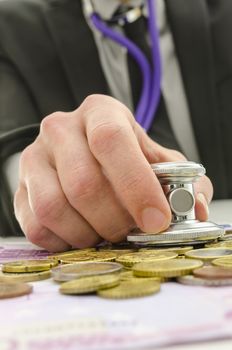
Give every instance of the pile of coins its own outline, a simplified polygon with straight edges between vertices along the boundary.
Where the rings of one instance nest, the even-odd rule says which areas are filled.
[[[44,260],[32,260],[16,261],[3,264],[0,276],[0,298],[13,297],[32,293],[32,287],[26,283],[51,278],[59,285],[59,293],[69,295],[83,295],[96,293],[99,297],[117,299],[139,297],[153,294],[158,292],[162,283],[173,281],[187,285],[208,286],[225,286],[232,285],[232,239],[226,236],[224,241],[214,242],[196,250],[192,246],[156,248],[141,248],[129,245],[117,247],[109,244],[101,247],[70,251],[49,256]]]

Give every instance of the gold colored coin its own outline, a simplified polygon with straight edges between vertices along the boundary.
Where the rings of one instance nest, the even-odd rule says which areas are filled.
[[[62,264],[71,264],[84,262],[88,262],[90,261],[88,256],[86,255],[83,256],[73,257],[70,256],[70,257],[59,258],[59,262]]]
[[[216,266],[219,266],[227,268],[232,268],[232,257],[224,257],[222,258],[218,258],[212,261],[212,264]]]
[[[11,298],[26,295],[31,293],[33,288],[29,285],[24,283],[0,283],[0,299]]]
[[[44,271],[45,271],[50,269],[58,265],[58,261],[46,260],[23,260],[19,261],[10,262],[3,264],[2,270],[3,272],[14,273],[37,272]]]
[[[165,279],[160,277],[152,276],[151,277],[149,276],[144,277],[138,276],[133,275],[133,276],[130,280],[130,281],[137,282],[142,283],[140,282],[147,281],[151,281],[160,283],[165,281]]]
[[[172,278],[170,277],[175,277],[191,273],[194,269],[201,267],[203,264],[203,262],[199,260],[191,259],[171,259],[173,260],[160,261],[149,263],[146,262],[137,264],[133,267],[133,271],[135,276],[148,276],[167,277]]]
[[[134,249],[112,249],[108,250],[110,249],[105,250],[103,249],[98,250],[101,251],[105,251],[103,252],[110,251],[110,252],[115,254],[118,256],[116,257],[123,255],[129,254],[137,251]]]
[[[228,248],[204,248],[202,249],[196,249],[185,253],[185,256],[189,258],[196,259],[200,259],[206,261],[210,261],[218,258],[232,255],[232,249]]]
[[[206,248],[230,248],[231,250],[232,246],[232,241],[220,241],[220,242],[208,244],[205,245]]]
[[[114,261],[116,259],[117,255],[116,253],[109,251],[98,251],[96,252],[91,252],[89,255],[90,262],[91,261],[97,262]]]
[[[156,293],[160,291],[160,283],[152,281],[143,281],[139,282],[131,281],[125,281],[116,287],[108,289],[100,290],[96,293],[100,296],[105,298],[116,299],[120,299],[133,298],[147,296]]]
[[[59,253],[49,256],[49,258],[59,260],[65,258],[74,257],[85,256],[89,254],[91,252],[95,252],[96,250],[96,248],[86,248],[84,249],[72,250],[61,253]]]
[[[117,255],[118,254],[113,253],[110,251],[99,251],[94,252],[90,252],[85,256],[77,257],[73,257],[62,259],[61,260],[62,263],[73,263],[81,261],[98,262],[102,262],[113,261],[116,259]]]
[[[159,252],[173,252],[179,255],[182,255],[189,251],[193,249],[193,246],[187,246],[181,247],[176,246],[178,247],[159,248],[153,249],[141,248],[140,247],[139,252],[147,252],[145,253],[149,254],[149,252],[154,252],[152,251]]]
[[[109,288],[118,285],[120,281],[118,274],[113,274],[111,275],[105,275],[97,276],[85,277],[63,283],[62,284],[59,289],[62,294],[82,294],[91,293],[103,288]]]
[[[131,270],[124,270],[120,272],[119,275],[121,281],[126,281],[131,279],[132,277],[133,279],[134,274],[133,276],[133,271]]]
[[[48,279],[49,278],[51,277],[51,271],[49,270],[47,271],[38,272],[22,273],[4,273],[0,272],[0,282],[15,282],[13,283],[22,282],[31,282]]]
[[[159,277],[140,277],[134,276],[132,269],[131,271],[123,271],[119,273],[120,281],[137,281],[139,282],[148,280],[153,281],[160,282],[164,282],[164,279],[162,279]]]
[[[161,252],[161,253],[153,251],[155,252],[148,254],[147,254],[144,252],[133,253],[121,256],[116,259],[116,262],[123,264],[125,266],[130,267],[137,263],[142,262],[149,262],[165,260],[173,259],[177,257],[177,254],[173,252]]]

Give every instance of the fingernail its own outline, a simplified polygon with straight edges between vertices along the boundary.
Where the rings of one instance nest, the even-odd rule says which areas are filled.
[[[204,208],[207,214],[207,217],[209,217],[209,210],[208,203],[204,194],[202,193],[198,193],[197,196],[197,200],[200,201]]]
[[[142,213],[142,218],[143,230],[147,232],[152,232],[156,233],[161,231],[165,229],[168,225],[169,223],[167,218],[161,211],[156,208],[155,208],[149,207],[151,208],[145,208]]]

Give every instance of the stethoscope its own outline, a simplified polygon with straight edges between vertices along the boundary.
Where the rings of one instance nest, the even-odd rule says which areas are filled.
[[[161,76],[161,64],[159,46],[159,34],[156,22],[156,15],[155,0],[147,0],[148,18],[148,33],[149,31],[151,49],[152,63],[150,63],[145,55],[140,48],[129,39],[118,32],[112,29],[108,23],[101,18],[95,11],[91,0],[85,0],[84,3],[85,7],[85,11],[93,26],[106,37],[107,37],[114,41],[126,49],[131,56],[137,63],[140,69],[142,77],[142,85],[140,97],[135,112],[135,117],[138,123],[147,131],[150,127],[154,119],[159,103],[160,98]],[[138,7],[112,19],[111,22],[116,22],[122,25],[125,23],[133,21],[136,17],[136,13],[139,14]]]
[[[205,170],[202,165],[192,162],[180,162],[178,163],[162,163],[152,165],[152,168],[162,186],[172,213],[172,221],[170,227],[161,234],[149,234],[141,232],[140,230],[133,232],[127,236],[127,240],[139,246],[161,246],[177,244],[197,244],[214,240],[224,234],[224,228],[213,223],[209,222],[199,222],[195,216],[195,201],[193,184],[200,176],[204,175]],[[144,53],[130,40],[118,32],[112,29],[94,10],[91,0],[85,0],[85,11],[93,26],[106,37],[107,37],[124,47],[137,63],[141,71],[143,84],[142,83],[141,95],[135,113],[136,119],[143,128],[148,131],[153,121],[159,104],[161,83],[161,67],[159,47],[159,35],[156,22],[155,0],[147,0],[148,18],[148,29],[150,37],[152,59],[150,64]],[[133,12],[129,11],[111,19],[111,23],[123,24],[137,19],[141,14],[138,9]]]

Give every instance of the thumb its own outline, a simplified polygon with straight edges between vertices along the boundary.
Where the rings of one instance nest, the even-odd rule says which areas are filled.
[[[166,162],[185,161],[187,160],[183,154],[175,150],[166,148],[153,141],[145,132],[141,127],[141,126],[137,124],[136,133],[137,138],[141,148],[146,158],[150,164],[160,162]],[[209,212],[208,205],[212,199],[213,193],[213,188],[212,184],[210,180],[207,176],[203,176],[194,184],[196,201],[195,207],[197,220],[204,221],[208,219]]]

